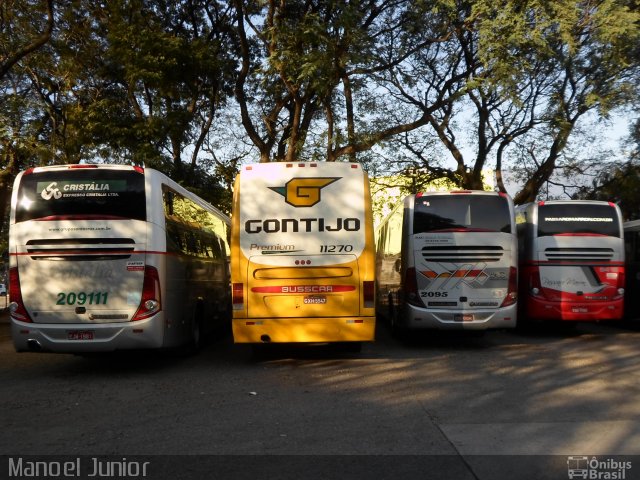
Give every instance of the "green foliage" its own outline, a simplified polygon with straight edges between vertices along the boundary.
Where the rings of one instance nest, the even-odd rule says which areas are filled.
[[[574,196],[575,199],[589,199],[609,201],[617,203],[621,209],[624,220],[635,220],[640,219],[640,164],[633,162],[629,162],[606,171],[590,186],[581,188]]]
[[[222,107],[230,93],[235,71],[229,15],[232,11],[227,4],[203,0],[180,1],[120,0],[96,3],[83,0],[55,1],[55,30],[50,40],[13,67],[0,81],[0,101],[3,107],[0,113],[0,214],[4,215],[13,178],[19,171],[34,165],[101,161],[142,165],[156,168],[184,183],[200,180],[203,196],[222,203],[230,201],[230,192],[221,189],[212,172],[200,167],[202,151],[193,147],[197,139],[206,136],[218,109]],[[0,59],[4,58],[38,32],[46,22],[45,2],[13,0],[0,4]],[[7,235],[4,227],[0,236]]]
[[[131,163],[157,168],[225,208],[230,202],[229,181],[243,159],[359,160],[371,171],[399,172],[413,165],[431,177],[447,179],[467,188],[482,186],[482,171],[519,166],[525,173],[520,200],[534,198],[546,182],[567,163],[567,151],[581,119],[590,113],[604,118],[619,107],[637,105],[640,67],[640,12],[636,0],[565,1],[547,0],[357,0],[353,1],[253,0],[230,2],[219,0],[117,0],[106,2],[60,0],[54,1],[55,27],[48,42],[16,63],[0,82],[0,201],[6,201],[14,174],[28,166],[85,161]],[[0,62],[47,28],[46,0],[8,0],[0,3]]]

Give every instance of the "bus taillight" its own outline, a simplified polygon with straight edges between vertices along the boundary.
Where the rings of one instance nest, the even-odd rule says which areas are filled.
[[[132,321],[139,321],[151,317],[162,309],[161,304],[161,298],[159,274],[155,267],[145,266],[142,295],[139,307],[132,319]]]
[[[233,283],[232,288],[232,302],[234,310],[239,310],[243,309],[244,305],[244,287],[243,283]]]
[[[508,290],[506,297],[502,303],[501,307],[505,307],[510,306],[516,303],[517,299],[517,267],[510,267],[509,279]]]
[[[23,302],[20,285],[18,269],[16,266],[9,269],[9,297],[11,301],[9,308],[11,316],[15,319],[23,322],[32,323],[32,320],[29,315]]]
[[[540,296],[540,297],[544,296],[542,290],[540,276],[540,272],[539,267],[529,267],[529,293],[534,296]]]
[[[409,268],[406,270],[404,287],[405,293],[405,301],[410,304],[421,308],[425,308],[425,306],[421,299],[418,291],[416,273],[417,275],[416,268]]]
[[[624,267],[623,267],[618,268],[617,289],[616,291],[617,295],[613,297],[615,298],[613,299],[618,300],[624,298],[625,288],[625,284],[626,280],[625,271]]]
[[[363,292],[364,308],[374,308],[375,304],[375,281],[363,281]]]

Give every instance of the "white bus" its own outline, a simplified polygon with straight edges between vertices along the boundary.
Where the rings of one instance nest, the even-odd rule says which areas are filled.
[[[512,328],[516,326],[517,302],[517,243],[513,203],[508,195],[493,192],[464,190],[460,191],[420,193],[406,197],[383,222],[377,229],[377,296],[379,313],[387,316],[394,332],[410,329],[473,330],[480,331],[492,328]]]
[[[623,317],[625,279],[623,230],[621,212],[616,204],[603,201],[579,200],[554,200],[536,202],[516,207],[516,212],[519,246],[520,304],[522,320],[583,321],[617,320]]]
[[[232,255],[233,335],[236,343],[287,343],[352,342],[345,345],[357,350],[362,341],[373,341],[375,332],[375,258],[373,238],[373,225],[368,177],[359,164],[334,162],[294,163],[273,162],[243,166],[235,182],[232,218]]]
[[[32,168],[20,173],[15,180],[11,202],[9,252],[9,280],[11,329],[15,350],[85,353],[130,349],[183,347],[196,350],[205,335],[230,323],[230,284],[228,267],[230,218],[160,172],[129,166],[79,164]]]

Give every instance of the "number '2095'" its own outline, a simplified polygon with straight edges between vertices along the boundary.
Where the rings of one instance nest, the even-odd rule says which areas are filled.
[[[93,305],[106,304],[108,299],[108,292],[90,292],[92,293],[81,292],[75,293],[73,292],[67,293],[62,292],[57,294],[57,305],[86,305],[84,304]]]

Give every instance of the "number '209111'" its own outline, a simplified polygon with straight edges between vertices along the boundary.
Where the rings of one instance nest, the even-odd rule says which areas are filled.
[[[106,304],[108,299],[108,292],[92,292],[88,293],[84,292],[80,292],[76,293],[72,292],[67,293],[63,292],[57,294],[57,300],[56,305],[93,305]]]

